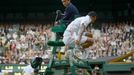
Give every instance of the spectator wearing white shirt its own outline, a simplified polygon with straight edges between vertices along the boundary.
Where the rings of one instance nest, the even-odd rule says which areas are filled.
[[[35,75],[34,72],[34,70],[31,65],[26,66],[23,70],[23,75]]]
[[[31,60],[31,64],[26,66],[23,70],[23,75],[34,75],[38,74],[38,72],[41,66],[43,59],[41,57],[37,57]]]

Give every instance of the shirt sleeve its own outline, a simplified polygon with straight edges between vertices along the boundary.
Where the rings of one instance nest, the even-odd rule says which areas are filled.
[[[73,12],[70,7],[66,9],[64,13],[64,15],[62,19],[65,20],[69,20],[70,18],[71,16],[72,18]]]
[[[83,18],[80,24],[81,25],[84,25],[86,28],[89,24],[90,22],[91,24],[91,18],[89,16],[85,16],[85,18]],[[82,26],[80,26],[80,27],[81,27]]]

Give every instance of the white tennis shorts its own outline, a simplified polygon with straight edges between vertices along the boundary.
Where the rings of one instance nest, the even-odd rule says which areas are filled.
[[[79,39],[78,38],[78,34],[77,36],[75,32],[73,33],[72,33],[69,31],[65,31],[63,37],[63,41],[65,45],[69,45],[75,43],[75,40]],[[87,37],[83,35],[82,36],[82,37],[80,41],[80,43],[82,43],[86,42],[86,41],[88,37]]]

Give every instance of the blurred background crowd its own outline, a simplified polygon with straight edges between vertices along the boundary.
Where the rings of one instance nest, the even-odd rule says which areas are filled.
[[[48,23],[48,25],[38,24],[24,24],[26,25],[16,24],[13,25],[9,24],[4,24],[2,25],[1,23],[0,28],[0,58],[1,59],[0,63],[5,64],[10,64],[8,63],[17,64],[27,64],[31,61],[29,60],[37,56],[39,56],[43,58],[44,59],[46,59],[50,57],[50,54],[48,53],[51,53],[49,47],[48,49],[46,42],[47,44],[47,41],[51,36],[50,26],[51,27]]]
[[[51,30],[52,24],[46,24],[48,25],[40,24],[1,24],[0,27],[0,63],[3,64],[28,64],[33,57],[39,56],[43,58],[45,60],[49,60],[49,59],[51,55],[51,51],[49,46],[47,46],[47,41],[51,38],[52,34]],[[102,23],[101,26],[101,37],[100,37],[98,42],[94,43],[94,45],[93,46],[89,48],[89,54],[88,58],[94,58],[112,56],[120,56],[125,54],[129,52],[134,49],[134,24],[131,22],[124,23],[122,22],[117,23],[113,23],[107,22],[109,23]],[[46,61],[42,63],[47,63]]]
[[[128,23],[118,22],[120,23],[102,23],[101,32],[101,37],[97,39],[99,39],[99,40],[96,44],[95,42],[93,46],[89,48],[90,50],[89,49],[90,53],[89,51],[90,55],[89,53],[90,57],[89,55],[90,58],[96,57],[94,58],[100,57],[115,56],[121,56],[128,53],[129,52],[134,49],[134,26],[132,22]]]

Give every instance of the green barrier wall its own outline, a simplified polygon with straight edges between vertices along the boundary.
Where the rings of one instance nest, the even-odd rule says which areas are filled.
[[[3,72],[8,72],[9,75],[21,75],[21,74],[23,70],[26,65],[14,64],[0,64],[0,71]],[[43,71],[44,73],[47,67],[46,65],[43,65],[41,66],[40,75],[43,75]]]

